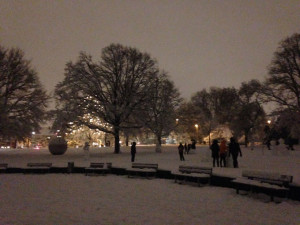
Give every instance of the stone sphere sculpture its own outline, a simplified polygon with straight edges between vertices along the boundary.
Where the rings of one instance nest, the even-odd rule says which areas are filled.
[[[55,138],[51,138],[48,146],[49,148],[50,153],[54,155],[63,155],[67,150],[67,143],[65,139],[61,137],[53,137]]]

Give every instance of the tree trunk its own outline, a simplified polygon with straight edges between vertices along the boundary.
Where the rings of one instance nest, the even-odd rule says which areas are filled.
[[[161,137],[159,136],[157,136],[156,147],[155,151],[158,153],[161,153],[162,152],[161,147]]]
[[[115,139],[115,148],[114,153],[116,154],[120,153],[120,145],[119,140],[120,142],[119,131],[119,127],[115,126],[114,131],[115,129],[114,133]]]
[[[126,146],[129,146],[129,135],[126,134]]]
[[[245,131],[245,147],[248,147],[249,139],[249,132]]]
[[[107,146],[107,133],[105,133],[104,136],[104,146]]]

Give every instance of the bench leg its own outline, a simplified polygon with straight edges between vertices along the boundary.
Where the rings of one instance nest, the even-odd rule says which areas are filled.
[[[185,176],[183,180],[183,184],[186,184],[187,182],[187,177]]]
[[[273,192],[277,192],[272,190],[270,192],[270,199],[272,203],[274,200],[274,195],[277,194]]]

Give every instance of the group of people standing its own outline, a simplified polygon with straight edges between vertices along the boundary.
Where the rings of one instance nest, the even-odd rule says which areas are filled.
[[[226,158],[232,156],[233,162],[233,166],[234,168],[238,168],[238,163],[237,159],[239,155],[242,157],[242,154],[239,143],[233,138],[234,137],[230,138],[230,142],[227,146],[226,140],[224,139],[222,139],[220,144],[219,146],[219,141],[215,139],[210,147],[212,154],[213,162],[213,166],[214,168],[217,164],[217,167],[221,166],[222,167],[226,167]]]
[[[219,146],[219,141],[215,139],[210,147],[212,155],[213,161],[213,166],[214,168],[217,164],[217,167],[227,167],[226,158],[232,156],[234,169],[238,167],[238,163],[237,159],[239,154],[242,158],[242,154],[239,143],[237,143],[233,137],[231,139],[230,137],[230,142],[227,146],[226,140],[222,139]],[[184,150],[186,150],[186,147],[182,145],[182,142],[178,147],[179,156],[181,161],[185,161],[184,154]],[[133,142],[131,148],[131,162],[135,162],[136,146],[136,142]],[[85,159],[88,160],[89,158],[89,143],[85,142],[83,149],[85,153]]]
[[[238,168],[238,159],[237,161],[238,156],[242,157],[242,154],[240,146],[238,142],[237,143],[234,137],[230,138],[230,142],[227,146],[226,140],[224,139],[221,140],[220,145],[218,140],[216,139],[215,139],[210,147],[212,155],[213,161],[213,167],[217,166],[218,167],[224,167],[228,166],[227,163],[227,159],[231,156],[232,156],[233,162],[233,166],[234,168]],[[178,151],[180,159],[180,161],[185,161],[184,154],[185,147],[181,142],[178,147]]]

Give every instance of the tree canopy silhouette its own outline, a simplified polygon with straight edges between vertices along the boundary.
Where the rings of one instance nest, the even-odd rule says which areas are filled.
[[[97,129],[112,134],[115,138],[115,154],[120,152],[119,136],[121,130],[142,126],[137,119],[132,115],[137,113],[140,110],[144,110],[149,97],[149,92],[152,88],[158,74],[157,62],[151,58],[149,54],[141,52],[135,48],[127,47],[117,44],[112,44],[102,50],[101,60],[97,63],[92,60],[92,57],[84,53],[80,53],[79,58],[75,63],[70,62],[66,64],[64,81],[58,84],[56,88],[56,95],[58,102],[59,109],[69,113],[73,116],[63,118],[69,118],[80,124],[85,125],[92,129]]]
[[[0,46],[0,137],[7,139],[14,138],[21,140],[31,135],[32,131],[38,131],[40,128],[40,122],[42,122],[45,117],[47,102],[49,98],[39,81],[36,71],[31,67],[31,63],[24,58],[24,53],[18,48],[6,49]]]

